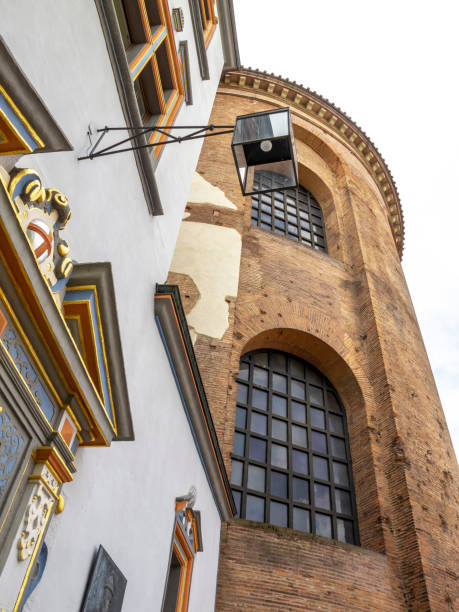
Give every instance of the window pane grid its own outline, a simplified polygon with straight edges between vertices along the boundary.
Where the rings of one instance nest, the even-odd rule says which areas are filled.
[[[298,188],[253,195],[252,201],[251,224],[274,232],[300,242],[318,250],[327,251],[323,218],[320,206],[310,192],[300,186]],[[263,189],[269,189],[271,185],[264,181],[262,176],[255,181],[255,187]]]
[[[129,68],[133,82],[143,85],[142,90],[137,86],[136,95],[143,124],[154,125],[165,125],[173,122],[183,97],[183,86],[179,73],[179,63],[174,44],[173,31],[166,0],[129,0],[115,0],[115,9],[122,34]],[[150,142],[164,140],[164,134],[153,133],[150,137]],[[155,156],[159,155],[161,147],[156,147]],[[140,83],[140,79],[145,80],[144,84]]]
[[[350,460],[344,411],[331,384],[316,370],[297,359],[275,351],[256,351],[242,357],[238,387],[247,387],[237,395],[246,401],[238,400],[233,463],[232,487],[236,498],[241,500],[240,517],[303,530],[353,543],[358,543],[355,505],[351,477]],[[318,427],[312,424],[314,419],[314,410],[323,412],[323,423]],[[285,413],[280,409],[276,397],[285,401]],[[304,384],[304,398],[301,388],[291,383]],[[262,401],[256,392],[265,393]],[[339,454],[333,454],[333,448],[338,448]],[[333,419],[335,429],[329,431]],[[304,405],[303,417],[299,410]]]

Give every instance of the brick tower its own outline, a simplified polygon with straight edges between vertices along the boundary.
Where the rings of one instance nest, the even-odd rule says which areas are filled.
[[[403,220],[397,192],[386,164],[368,137],[340,110],[316,94],[293,83],[257,71],[243,70],[224,74],[210,120],[215,124],[231,125],[237,116],[290,105],[298,156],[300,189],[245,198],[241,194],[230,147],[231,135],[205,141],[167,282],[179,285],[196,354],[239,513],[238,517],[222,526],[216,610],[458,610],[458,469],[440,402],[402,270]]]

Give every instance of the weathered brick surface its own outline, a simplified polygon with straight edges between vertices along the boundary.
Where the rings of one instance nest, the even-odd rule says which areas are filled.
[[[323,206],[329,254],[320,253],[298,243],[250,225],[250,199],[241,195],[227,136],[206,140],[197,170],[237,205],[238,210],[221,209],[211,205],[191,205],[187,222],[215,223],[235,228],[243,235],[238,298],[229,300],[229,326],[222,339],[197,336],[195,349],[228,471],[230,466],[235,416],[236,377],[240,355],[255,348],[274,347],[298,355],[322,369],[339,392],[347,413],[362,548],[344,546],[313,537],[301,537],[285,530],[264,529],[248,524],[231,523],[223,528],[217,606],[217,610],[399,610],[458,610],[458,470],[440,403],[381,197],[369,174],[356,157],[331,134],[317,128],[304,117],[294,117],[301,181]],[[267,102],[234,95],[223,87],[216,99],[211,122],[228,125],[236,115],[267,109]]]
[[[189,275],[173,272],[169,272],[167,282],[170,284],[180,285],[182,303],[185,314],[188,314],[196,304],[200,297],[200,293],[196,285]]]
[[[394,612],[405,609],[403,603],[398,600],[392,587],[393,575],[387,559],[384,555],[357,547],[334,542],[320,537],[308,535],[280,528],[242,521],[223,526],[221,540],[221,552],[218,583],[217,609],[222,610],[258,612],[320,610],[332,611],[349,610],[365,612],[372,610],[379,612]]]

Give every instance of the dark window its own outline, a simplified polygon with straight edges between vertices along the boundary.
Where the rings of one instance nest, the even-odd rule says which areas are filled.
[[[319,204],[311,193],[301,186],[299,188],[253,195],[252,200],[251,225],[259,226],[322,251],[327,252],[325,232],[322,211]],[[267,189],[271,187],[271,179],[262,172],[258,172],[254,183],[256,188]]]
[[[174,551],[173,551],[169,568],[163,612],[175,612],[176,610],[177,599],[179,590],[181,572],[182,570],[182,565]]]
[[[126,57],[134,88],[139,110],[143,123],[154,125],[158,125],[171,123],[182,100],[182,86],[179,75],[178,59],[175,47],[167,0],[115,0],[115,9],[126,53]],[[153,134],[150,138],[150,142],[159,137]],[[160,150],[155,150],[156,156]]]
[[[129,30],[128,22],[124,6],[121,0],[115,0],[114,5],[122,37],[123,42],[125,49],[129,48],[133,43],[130,31]]]
[[[215,29],[216,19],[213,6],[213,0],[198,0],[199,12],[200,12],[201,22],[205,43],[206,48],[209,43],[213,33]]]
[[[329,381],[313,366],[295,357],[272,350],[250,352],[242,357],[240,365],[232,466],[231,482],[239,517],[296,529],[351,543],[358,543],[358,536],[345,412],[338,395]]]

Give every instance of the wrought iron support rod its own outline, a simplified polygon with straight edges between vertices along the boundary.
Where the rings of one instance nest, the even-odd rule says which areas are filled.
[[[89,153],[89,156],[91,156],[94,152],[97,147],[102,140],[106,133],[106,130],[103,130],[99,137],[96,141],[94,145],[91,149]]]
[[[163,130],[170,129],[210,129],[208,130],[217,129],[234,129],[235,125],[219,125],[209,124],[205,126],[179,126],[175,125],[169,126],[162,126],[159,128]],[[144,125],[142,126],[136,126],[114,127],[108,127],[102,128],[97,130],[97,132],[108,131],[133,130],[137,130],[154,131],[160,129],[156,126],[147,127]]]
[[[180,138],[176,138],[173,140],[168,140],[161,142],[151,143],[144,145],[114,150],[109,150],[105,149],[100,152],[96,152],[89,156],[79,157],[78,160],[93,159],[97,157],[112,155],[118,153],[132,151],[164,145],[176,142],[180,143],[184,141],[202,138],[205,138],[218,135],[229,134],[233,132],[233,129],[217,132],[212,132],[208,134],[188,135]],[[121,142],[116,144],[122,144]]]
[[[125,143],[135,139],[140,136],[145,135],[152,130],[149,128],[130,136],[120,141],[106,147],[95,153],[92,150],[89,156],[91,159],[95,155],[99,155],[108,151]],[[105,128],[102,135],[103,136],[112,128]],[[176,139],[177,138],[172,135],[165,134],[166,136],[170,136],[171,138]]]

